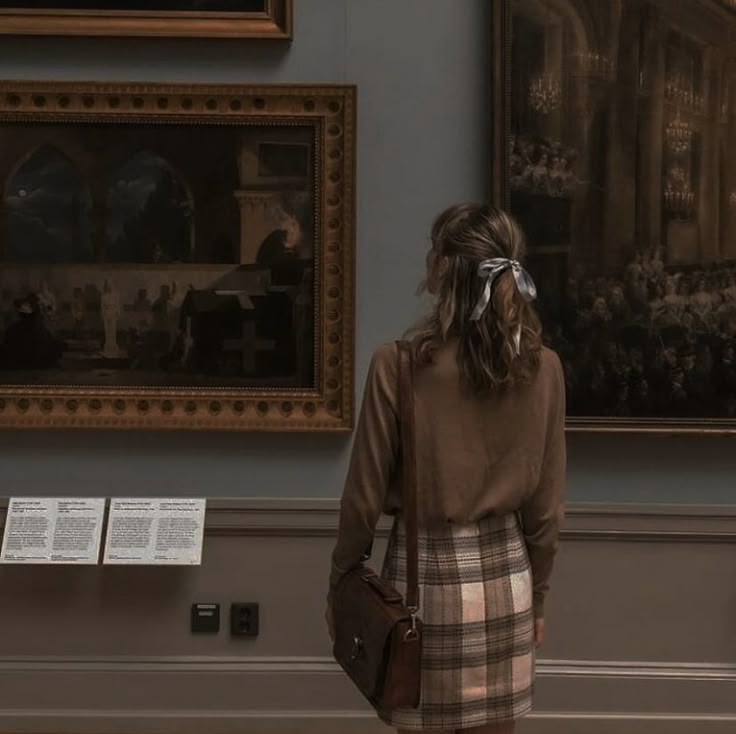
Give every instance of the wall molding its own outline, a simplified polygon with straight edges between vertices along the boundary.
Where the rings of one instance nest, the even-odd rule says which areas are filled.
[[[568,503],[561,539],[569,541],[588,541],[697,542],[736,543],[736,505],[693,505],[598,503]],[[339,500],[330,498],[310,499],[226,499],[208,499],[206,526],[206,534],[212,536],[265,537],[334,537],[339,519]],[[387,537],[392,519],[383,517],[377,529],[377,537]],[[0,529],[4,526],[7,499],[0,499]]]
[[[0,674],[39,672],[50,672],[62,674],[70,672],[102,673],[111,671],[138,674],[157,672],[176,674],[203,673],[239,673],[262,674],[286,673],[305,674],[343,674],[332,656],[233,656],[78,656],[74,657],[0,656]],[[536,664],[538,678],[573,677],[617,679],[662,680],[673,679],[695,681],[718,680],[736,683],[736,663],[653,662],[647,661],[616,661],[539,659]]]

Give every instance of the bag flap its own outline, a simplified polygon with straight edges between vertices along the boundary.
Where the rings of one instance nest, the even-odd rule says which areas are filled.
[[[342,581],[336,590],[333,602],[335,640],[333,650],[335,658],[362,692],[370,699],[374,699],[380,693],[378,689],[383,679],[389,648],[391,634],[397,624],[408,619],[409,614],[398,591],[384,582],[370,569],[362,568],[349,573]]]

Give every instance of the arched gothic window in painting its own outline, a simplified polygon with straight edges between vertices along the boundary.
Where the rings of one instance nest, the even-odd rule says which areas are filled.
[[[3,202],[4,222],[4,234],[3,260],[24,263],[72,263],[89,262],[94,259],[90,222],[91,200],[90,191],[84,178],[73,162],[53,146],[43,146],[27,157],[6,182]]]
[[[141,151],[130,158],[112,177],[107,196],[107,214],[105,260],[109,262],[148,263],[184,263],[192,261],[194,249],[193,199],[186,183],[180,174],[163,158],[153,152]]]

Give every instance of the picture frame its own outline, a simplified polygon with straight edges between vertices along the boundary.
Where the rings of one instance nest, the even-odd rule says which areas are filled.
[[[729,141],[736,144],[736,88],[731,80],[736,63],[728,45],[736,26],[733,4],[719,0],[648,0],[638,3],[600,3],[593,0],[494,0],[492,5],[491,74],[492,134],[491,203],[511,212],[526,232],[528,268],[536,281],[546,343],[560,354],[566,374],[568,430],[589,432],[736,433],[736,247],[736,170],[727,157]]]
[[[293,33],[293,0],[50,0],[24,4],[19,0],[3,0],[0,4],[0,34],[25,35],[96,36],[157,36],[278,39],[291,40]]]
[[[351,86],[268,85],[264,86],[117,84],[0,81],[0,175],[3,179],[0,229],[0,427],[263,430],[268,431],[348,431],[353,426],[355,88]]]

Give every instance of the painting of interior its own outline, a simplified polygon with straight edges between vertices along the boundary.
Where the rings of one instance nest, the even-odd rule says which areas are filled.
[[[595,0],[512,0],[508,3],[507,116],[505,200],[526,231],[531,268],[539,287],[540,307],[549,343],[561,354],[565,367],[570,421],[589,427],[727,427],[736,425],[736,158],[736,50],[733,45],[736,14],[729,3],[712,0],[629,0],[608,3]]]
[[[318,95],[293,98],[276,89],[272,100],[262,89],[250,105],[265,108],[263,114],[231,113],[245,101],[211,94],[164,97],[154,89],[138,94],[125,88],[127,95],[89,94],[43,96],[43,110],[16,120],[12,111],[0,112],[0,263],[0,390],[67,388],[157,390],[230,396],[243,409],[245,398],[266,413],[273,401],[289,419],[299,398],[308,402],[307,413],[316,413],[325,389],[330,389],[329,409],[341,413],[341,388],[352,366],[349,337],[351,276],[350,223],[343,220],[351,205],[343,187],[349,183],[351,153],[345,149],[344,91],[331,91],[318,109]],[[67,120],[59,106],[75,106],[105,107],[105,115],[93,110],[86,117],[70,110]],[[22,106],[20,95],[4,94],[5,107]],[[145,107],[144,112],[122,114],[111,108],[116,107]],[[28,104],[35,107],[40,97],[29,93]]]
[[[313,132],[309,127],[211,128],[191,126],[81,125],[6,124],[1,129],[0,172],[4,185],[2,247],[0,278],[0,380],[20,384],[32,382],[99,384],[258,385],[314,386],[314,211]]]

